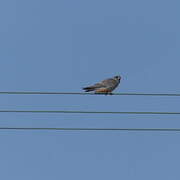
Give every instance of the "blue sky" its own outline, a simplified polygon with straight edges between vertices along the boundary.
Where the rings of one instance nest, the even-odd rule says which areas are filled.
[[[180,2],[176,0],[153,0],[149,1],[139,0],[135,1],[131,0],[93,0],[89,1],[85,0],[59,0],[45,1],[35,0],[28,1],[18,0],[2,0],[0,4],[0,80],[1,84],[0,91],[44,91],[81,92],[82,87],[115,75],[122,75],[122,80],[120,86],[115,92],[169,93],[179,93],[180,86],[179,82],[180,50],[180,13],[179,8]],[[1,147],[0,152],[0,178],[5,180],[58,179],[68,180],[73,179],[101,179],[150,180],[154,179],[175,180],[180,178],[179,166],[180,158],[179,154],[180,148],[179,138],[180,134],[171,132],[104,132],[100,131],[86,132],[78,132],[68,131],[64,132],[38,131],[1,131],[0,136]],[[0,95],[0,109],[33,110],[81,110],[112,111],[179,111],[179,97],[102,96],[34,95]],[[179,115],[143,115],[71,114],[16,114],[0,113],[0,126],[19,127],[77,127],[118,128],[180,128]]]

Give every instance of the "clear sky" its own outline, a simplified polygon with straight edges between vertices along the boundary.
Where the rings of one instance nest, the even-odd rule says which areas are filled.
[[[44,91],[81,92],[82,87],[116,75],[122,75],[122,80],[120,86],[115,92],[170,93],[180,93],[179,79],[180,75],[180,21],[179,0],[88,0],[28,0],[1,0],[0,5],[0,91]],[[0,130],[0,179],[7,180],[41,180],[58,179],[68,180],[72,179],[85,180],[99,179],[148,180],[156,179],[171,180],[180,180],[180,174],[179,168],[180,162],[180,133],[170,132],[115,132],[97,131],[89,132],[59,131],[10,131]],[[172,112],[179,111],[180,101],[179,97],[101,96],[45,95],[0,95],[0,109],[33,110],[58,110],[135,111],[168,111]],[[71,127],[124,128],[180,128],[180,115],[143,115],[71,114],[16,114],[0,113],[0,126],[17,127]]]

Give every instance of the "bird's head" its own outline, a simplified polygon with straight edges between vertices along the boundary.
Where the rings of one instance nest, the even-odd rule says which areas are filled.
[[[121,78],[121,76],[114,76],[114,79],[120,82]]]

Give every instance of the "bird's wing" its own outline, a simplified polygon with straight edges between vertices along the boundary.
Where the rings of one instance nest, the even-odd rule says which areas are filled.
[[[117,86],[117,84],[116,80],[115,80],[111,78],[109,79],[103,80],[101,83],[102,85],[108,88],[111,87]]]
[[[97,83],[91,86],[91,87],[98,88],[107,87],[101,82],[99,83]]]
[[[96,89],[97,89],[105,87],[102,83],[97,83],[91,86],[84,87],[83,90],[87,91],[85,92],[94,91]]]

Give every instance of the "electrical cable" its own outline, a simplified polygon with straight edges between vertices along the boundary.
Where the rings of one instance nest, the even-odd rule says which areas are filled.
[[[57,128],[51,127],[53,128],[41,127],[0,127],[0,130],[38,130],[55,131],[145,131],[156,132],[154,131],[161,132],[180,132],[180,128]]]
[[[0,113],[52,113],[50,114],[55,113],[64,113],[69,114],[67,113],[72,114],[70,113],[77,114],[140,114],[157,115],[180,115],[180,112],[139,112],[133,111],[135,112],[127,111],[122,112],[124,111],[84,111],[62,110],[0,110]]]
[[[47,92],[43,91],[45,92],[37,91],[1,91],[0,94],[19,95],[105,95],[107,94],[99,93],[93,93],[77,92]],[[110,95],[109,96],[114,95],[123,96],[121,95],[126,96],[177,96],[175,97],[180,96],[180,93],[113,93]]]

